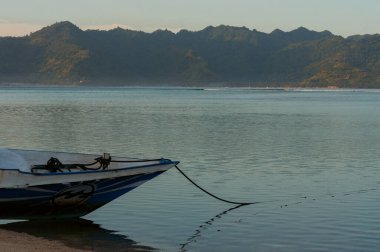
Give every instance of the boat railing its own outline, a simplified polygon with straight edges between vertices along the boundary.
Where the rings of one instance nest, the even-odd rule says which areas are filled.
[[[68,172],[89,171],[106,170],[111,163],[132,163],[155,162],[165,163],[167,160],[162,158],[158,159],[140,159],[118,160],[112,160],[112,159],[109,153],[104,153],[103,155],[98,157],[93,160],[95,161],[91,163],[83,164],[77,163],[63,164],[58,158],[52,157],[48,160],[46,164],[40,165],[34,165],[31,169],[32,173],[47,173]]]

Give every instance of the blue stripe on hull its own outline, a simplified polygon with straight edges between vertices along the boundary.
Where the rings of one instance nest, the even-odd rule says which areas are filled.
[[[120,196],[162,173],[163,172],[155,172],[157,173],[130,176],[110,179],[62,184],[55,184],[39,186],[34,186],[21,189],[0,189],[0,218],[5,219],[36,219],[57,218],[78,217],[89,213]]]
[[[104,205],[104,202],[108,202],[132,190],[140,185],[145,182],[159,175],[161,173],[156,173],[152,174],[140,176],[131,180],[126,183],[121,184],[117,184],[117,187],[113,187],[101,188],[95,192],[93,196],[87,201],[88,204],[99,205],[101,206]]]

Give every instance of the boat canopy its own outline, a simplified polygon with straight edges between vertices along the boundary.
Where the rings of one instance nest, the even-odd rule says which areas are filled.
[[[25,159],[20,155],[12,151],[5,148],[0,148],[0,169],[15,169],[26,172],[30,172],[31,168],[31,167]]]

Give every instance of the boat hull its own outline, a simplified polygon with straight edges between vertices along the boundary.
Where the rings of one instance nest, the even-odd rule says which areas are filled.
[[[87,214],[104,205],[175,166],[180,162],[162,158],[158,159],[141,159],[122,157],[112,157],[106,153],[102,155],[44,151],[13,149],[0,149],[0,219],[51,219],[79,217]]]
[[[106,204],[120,196],[132,190],[147,181],[163,173],[165,171],[155,171],[157,172],[130,175],[112,178],[106,178],[79,182],[59,183],[31,186],[20,188],[0,188],[0,219],[47,219],[70,218],[79,217],[87,214]]]

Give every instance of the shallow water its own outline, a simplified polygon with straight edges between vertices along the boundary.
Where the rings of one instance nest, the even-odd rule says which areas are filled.
[[[180,166],[192,179],[219,196],[231,200],[262,203],[231,209],[232,205],[220,202],[199,191],[173,169],[85,217],[88,221],[72,224],[74,230],[83,225],[92,231],[87,235],[77,234],[74,243],[65,229],[57,227],[53,238],[45,226],[32,222],[7,224],[0,227],[22,231],[53,239],[59,239],[73,247],[96,248],[100,251],[108,249],[122,250],[205,251],[377,251],[380,246],[379,194],[380,140],[380,93],[375,90],[320,92],[238,89],[204,90],[200,89],[144,88],[1,88],[0,93],[0,128],[1,146],[19,148],[97,153],[109,152],[114,155],[151,158],[164,157],[182,161]],[[99,240],[108,245],[102,247]]]

